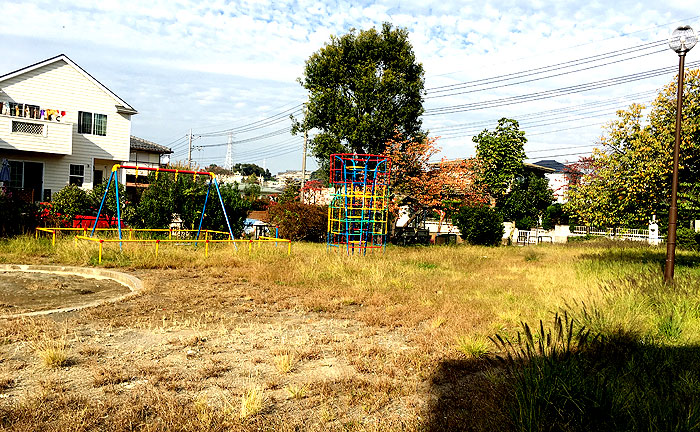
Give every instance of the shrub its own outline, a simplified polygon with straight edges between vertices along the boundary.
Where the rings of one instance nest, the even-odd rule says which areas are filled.
[[[556,203],[551,205],[546,209],[542,218],[542,227],[546,230],[550,230],[554,229],[555,225],[569,225],[569,217],[564,211],[563,205],[559,203]]]
[[[87,192],[75,185],[70,184],[64,187],[53,196],[52,201],[52,208],[54,212],[63,215],[65,220],[73,220],[76,215],[84,215],[92,213],[93,201]]]
[[[119,185],[120,212],[121,220],[125,223],[131,225],[134,221],[136,210],[134,206],[127,199],[125,187],[122,182]],[[114,183],[112,183],[106,197],[105,202],[100,213],[100,217],[107,216],[117,218],[116,194],[114,190]],[[94,186],[92,190],[88,194],[92,204],[94,214],[96,215],[100,207],[108,181],[106,180],[101,183]]]
[[[516,221],[515,225],[517,229],[522,230],[529,230],[533,227],[537,227],[537,223],[533,218],[529,216],[526,216]]]
[[[233,234],[237,237],[243,231],[245,220],[248,214],[251,205],[249,201],[242,198],[236,185],[228,184],[220,185],[221,195]],[[221,204],[214,188],[212,187],[207,205],[203,226],[212,229],[227,232],[228,228],[221,208]]]
[[[146,228],[167,228],[173,220],[173,215],[177,213],[182,221],[183,228],[190,229],[196,228],[199,224],[202,209],[206,198],[207,184],[204,178],[200,177],[195,179],[190,175],[179,175],[176,181],[174,176],[161,175],[156,179],[154,174],[149,175],[150,185],[143,193],[137,206],[133,222],[135,226]],[[225,184],[220,186],[221,195],[234,235],[238,235],[242,231],[245,219],[249,209],[249,203],[242,199],[238,190],[234,185]],[[217,230],[228,231],[216,190],[212,187],[209,193],[203,227]]]
[[[275,205],[270,207],[268,211],[268,222],[279,227],[279,233],[280,237],[292,240],[321,241],[325,239],[327,231],[327,214],[328,210],[327,206],[321,206],[305,204],[295,201],[292,201]]]
[[[452,219],[460,230],[462,238],[470,244],[477,245],[494,246],[500,244],[504,233],[503,220],[501,215],[496,210],[489,207],[481,206],[463,206]]]
[[[689,250],[696,250],[700,249],[700,233],[697,232],[690,228],[683,227],[679,227],[676,234],[677,236],[677,243],[678,247]]]
[[[263,211],[268,209],[272,202],[269,198],[265,197],[260,197],[262,198],[257,198],[252,200],[248,200],[250,204],[250,209],[256,211]]]

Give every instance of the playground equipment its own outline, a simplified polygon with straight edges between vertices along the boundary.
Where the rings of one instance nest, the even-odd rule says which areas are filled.
[[[335,188],[329,207],[327,243],[328,247],[346,248],[348,255],[357,249],[359,253],[366,254],[367,249],[384,249],[386,244],[388,207],[388,193],[390,178],[391,159],[385,156],[365,154],[332,154],[330,162],[330,182]]]
[[[209,255],[210,243],[230,243],[238,250],[237,243],[248,243],[248,251],[252,251],[254,242],[259,248],[262,243],[287,243],[287,253],[291,255],[291,240],[261,236],[255,239],[238,239],[234,237],[215,174],[210,172],[144,167],[115,164],[109,179],[93,226],[88,236],[88,228],[36,228],[36,238],[42,233],[50,234],[52,239],[52,245],[55,246],[57,234],[75,232],[75,245],[80,240],[99,243],[98,262],[102,263],[103,248],[105,243],[119,243],[120,251],[124,243],[153,244],[155,248],[155,255],[158,255],[160,243],[182,245],[204,243],[205,258]],[[137,229],[124,227],[121,220],[121,206],[119,198],[118,177],[118,172],[121,168],[135,170],[137,176],[139,170],[146,171],[155,171],[156,178],[160,172],[174,173],[176,177],[180,175],[206,176],[210,178],[199,224],[197,230],[176,228],[162,229]],[[216,190],[226,223],[229,232],[202,229],[203,220],[212,185]],[[117,207],[117,228],[97,228],[98,221],[111,186],[114,181]],[[104,234],[100,237],[95,237],[96,232]],[[128,238],[124,238],[123,232],[128,232]]]
[[[216,177],[214,173],[203,171],[196,171],[148,167],[143,167],[115,164],[113,167],[94,223],[90,237],[92,237],[94,233],[111,184],[114,180],[116,198],[117,216],[117,227],[120,241],[122,238],[122,229],[118,182],[118,170],[122,168],[135,170],[135,176],[138,177],[138,171],[154,171],[157,177],[160,172],[170,172],[175,173],[175,179],[180,174],[190,174],[196,177],[200,175],[209,176],[210,179],[208,185],[204,204],[202,210],[196,238],[199,239],[206,208],[212,184],[214,184],[228,229],[230,240],[234,238]]]

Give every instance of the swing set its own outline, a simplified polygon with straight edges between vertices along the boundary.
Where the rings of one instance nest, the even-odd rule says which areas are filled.
[[[287,253],[291,255],[291,240],[261,236],[257,239],[236,239],[233,234],[216,176],[212,172],[136,166],[115,164],[112,169],[97,215],[89,236],[87,234],[87,228],[37,228],[36,237],[42,231],[52,234],[52,245],[55,245],[56,233],[63,231],[83,231],[83,235],[75,235],[75,244],[82,240],[99,243],[98,263],[102,263],[103,243],[118,243],[121,251],[123,243],[148,243],[155,244],[155,254],[158,255],[160,243],[193,244],[205,243],[205,257],[209,257],[209,243],[232,243],[237,251],[238,249],[237,243],[248,243],[248,251],[252,251],[253,243],[260,247],[261,243],[282,243],[287,242]],[[118,173],[120,169],[133,169],[137,177],[139,171],[153,171],[157,179],[160,172],[174,173],[176,181],[179,175],[208,176],[209,180],[205,199],[197,229],[135,229],[131,228],[123,229],[121,218],[121,206],[119,196],[119,178]],[[228,231],[221,231],[202,229],[205,212],[213,184],[222,210]],[[117,228],[96,228],[112,183],[114,183],[114,190],[116,198]],[[95,231],[117,232],[117,238],[101,238],[95,237]],[[167,232],[169,238],[134,238],[134,234],[147,233],[154,235],[162,235]],[[128,230],[128,238],[123,237],[123,230]],[[193,238],[186,238],[192,233],[196,233]],[[204,240],[200,237],[204,233]]]

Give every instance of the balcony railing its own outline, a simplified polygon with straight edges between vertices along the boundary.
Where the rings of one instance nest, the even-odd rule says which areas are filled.
[[[0,115],[0,149],[5,149],[67,155],[72,154],[72,133],[73,123],[50,121],[12,116]]]

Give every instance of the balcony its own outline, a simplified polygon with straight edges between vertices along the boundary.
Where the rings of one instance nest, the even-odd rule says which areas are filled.
[[[73,123],[68,123],[12,116],[0,115],[0,150],[11,150],[66,155],[72,154],[72,135]]]

